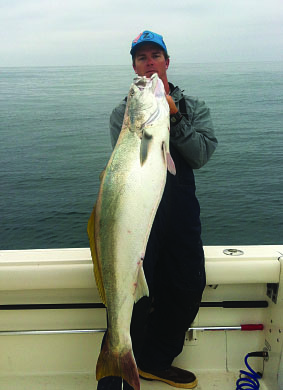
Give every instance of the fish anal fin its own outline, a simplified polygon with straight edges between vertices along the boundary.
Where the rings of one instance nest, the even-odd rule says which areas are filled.
[[[137,303],[139,299],[140,299],[144,296],[149,296],[149,291],[145,276],[144,271],[142,266],[140,266],[138,273],[137,283],[134,294],[135,298],[135,303]]]
[[[101,265],[98,258],[95,243],[95,218],[96,204],[95,204],[87,225],[87,231],[90,245],[90,249],[93,263],[94,267],[94,272],[96,283],[102,302],[106,305],[106,297],[104,288],[103,283],[101,267]]]
[[[152,141],[153,136],[149,134],[145,131],[143,131],[142,140],[141,138],[140,155],[140,159],[141,165],[143,165],[147,158],[151,141]]]
[[[121,377],[127,381],[135,390],[140,390],[140,383],[139,376],[135,360],[131,349],[124,350],[120,352],[113,352],[110,347],[109,340],[109,331],[108,331],[101,351],[97,362],[96,371],[96,379],[99,380],[104,377],[113,376],[117,376]]]

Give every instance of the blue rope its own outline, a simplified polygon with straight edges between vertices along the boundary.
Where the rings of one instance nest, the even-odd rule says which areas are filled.
[[[247,361],[247,360],[250,356],[250,354],[247,354],[245,358],[245,364],[247,368],[249,371],[240,370],[240,373],[246,376],[246,377],[238,379],[236,383],[236,390],[258,390],[260,386],[258,379],[262,377],[254,371],[250,366]]]

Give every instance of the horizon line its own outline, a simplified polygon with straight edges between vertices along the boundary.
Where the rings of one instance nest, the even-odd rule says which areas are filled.
[[[69,65],[33,65],[0,65],[0,69],[3,68],[24,68],[55,67],[60,68],[73,67],[98,67],[105,66],[109,67],[122,66],[127,66],[132,67],[131,63],[127,64],[75,64]],[[199,64],[237,64],[260,63],[278,63],[283,62],[283,59],[278,59],[276,60],[258,60],[236,61],[212,61],[202,62],[198,61],[192,62],[174,62],[170,64],[171,66],[178,65],[190,64],[194,65]]]

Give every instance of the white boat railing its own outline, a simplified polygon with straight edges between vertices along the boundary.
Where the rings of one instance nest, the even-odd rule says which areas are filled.
[[[20,290],[82,288],[96,288],[93,273],[93,267],[89,248],[68,248],[60,249],[4,250],[0,251],[0,290]],[[215,246],[204,247],[205,253],[207,281],[207,285],[222,284],[265,283],[278,283],[280,272],[280,259],[283,255],[283,245],[271,245],[269,246],[233,246],[229,247]]]

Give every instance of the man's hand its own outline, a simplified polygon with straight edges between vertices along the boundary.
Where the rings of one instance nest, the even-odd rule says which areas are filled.
[[[173,99],[170,95],[166,95],[166,97],[169,107],[170,111],[170,115],[175,114],[178,112],[178,108],[177,108]]]

